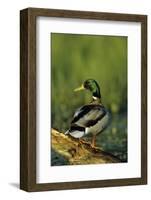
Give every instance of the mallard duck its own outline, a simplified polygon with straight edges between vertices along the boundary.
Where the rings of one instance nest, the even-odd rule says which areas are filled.
[[[103,105],[101,101],[101,97],[100,88],[98,84],[95,80],[91,79],[87,79],[89,80],[84,81],[84,83],[78,88],[74,90],[76,92],[82,90],[89,90],[92,94],[92,102],[83,106],[76,110],[76,111],[71,122],[71,125],[69,129],[66,133],[67,134],[68,134],[74,138],[78,138],[80,139],[87,135],[88,134],[92,134],[92,140],[91,144],[92,148],[95,148],[96,144],[96,135],[97,135],[103,131],[108,125],[110,120],[110,116],[108,111],[107,110]]]

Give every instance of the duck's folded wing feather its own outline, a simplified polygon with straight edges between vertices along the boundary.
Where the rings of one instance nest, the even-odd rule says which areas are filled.
[[[105,106],[99,105],[89,104],[91,105],[86,105],[82,107],[76,111],[72,121],[72,122],[70,123],[75,124],[79,126],[85,127],[89,127],[94,125],[105,116],[106,112],[105,108],[103,107]]]

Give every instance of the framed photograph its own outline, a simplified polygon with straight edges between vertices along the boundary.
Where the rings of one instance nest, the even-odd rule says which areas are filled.
[[[37,191],[71,189],[133,185],[147,184],[147,16],[143,15],[63,10],[44,9],[36,8],[28,8],[20,11],[20,116],[20,188],[26,191]]]

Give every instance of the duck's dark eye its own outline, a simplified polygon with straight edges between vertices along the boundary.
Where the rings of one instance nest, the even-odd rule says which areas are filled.
[[[84,87],[87,89],[89,89],[89,82],[87,81],[84,82]]]

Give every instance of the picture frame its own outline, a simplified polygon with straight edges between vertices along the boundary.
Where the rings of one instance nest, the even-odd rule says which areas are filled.
[[[30,192],[38,191],[57,190],[73,189],[106,187],[134,185],[140,185],[147,184],[147,15],[130,14],[112,13],[96,12],[84,11],[62,10],[35,8],[28,8],[20,11],[20,189]],[[126,22],[131,24],[136,23],[140,24],[141,35],[140,40],[141,48],[141,79],[141,94],[140,98],[141,104],[141,126],[140,163],[140,177],[121,178],[96,180],[97,179],[73,181],[74,180],[68,181],[47,182],[37,183],[37,163],[36,161],[38,157],[37,152],[38,152],[37,145],[37,121],[36,119],[38,114],[37,109],[37,89],[38,85],[37,66],[37,53],[36,55],[37,47],[37,19],[40,17],[51,18],[55,19],[59,18],[63,21],[68,19],[73,20],[87,20],[94,21],[92,20],[107,22],[122,23]]]

